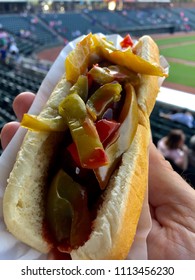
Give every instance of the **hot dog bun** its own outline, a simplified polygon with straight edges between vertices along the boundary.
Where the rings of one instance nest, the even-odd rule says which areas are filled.
[[[94,222],[93,229],[89,239],[84,245],[71,252],[72,259],[125,259],[133,242],[142,207],[147,185],[148,173],[148,148],[150,133],[149,115],[154,105],[159,90],[158,81],[158,77],[142,75],[141,80],[141,85],[136,89],[139,111],[139,124],[133,141],[128,151],[123,154],[121,164],[111,178],[104,194],[104,201]],[[43,238],[42,230],[44,215],[44,183],[48,175],[48,168],[55,152],[55,148],[60,140],[60,133],[36,132],[28,131],[17,156],[15,164],[9,178],[7,187],[5,191],[3,203],[3,210],[5,223],[9,231],[18,239],[41,252],[46,253],[50,252],[50,246]],[[46,105],[40,114],[41,117],[49,118],[57,116],[58,112],[58,106],[61,101],[68,92],[71,85],[67,82],[64,76],[54,90]],[[153,40],[148,36],[143,36],[134,47],[134,50],[137,54],[150,62],[159,64],[159,55],[158,48]]]
[[[60,140],[59,133],[37,133],[30,131],[28,131],[25,136],[23,143],[17,156],[15,164],[8,180],[8,184],[4,195],[3,206],[4,216],[4,220],[9,231],[18,239],[41,252],[46,253],[49,251],[48,244],[43,240],[42,235],[43,212],[44,190],[43,186],[48,174],[47,173],[53,154],[53,147],[55,147]],[[57,115],[58,109],[58,104],[64,97],[67,93],[70,87],[70,83],[63,77],[52,93],[50,98],[40,115],[47,118]]]

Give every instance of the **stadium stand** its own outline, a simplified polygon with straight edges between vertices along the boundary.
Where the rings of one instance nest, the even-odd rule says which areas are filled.
[[[195,28],[195,8],[185,8],[177,7],[179,8],[172,9],[172,16],[176,15],[177,18],[178,16],[179,22],[177,22],[181,24],[181,28],[180,31],[185,30],[186,30],[186,25],[189,26],[189,30],[194,30]]]
[[[43,24],[37,16],[30,15],[10,14],[8,15],[0,15],[0,20],[1,24],[5,30],[21,38],[29,39],[29,40],[39,44],[42,45],[49,45],[54,42],[53,41],[54,37],[53,34],[49,28]],[[56,40],[58,40],[57,36],[56,35]]]
[[[128,10],[121,12],[126,19],[131,20],[131,24],[127,26],[127,25],[124,26],[117,31],[122,32],[131,32],[131,34],[136,36],[140,36],[147,33],[149,34],[158,33],[171,33],[174,28],[175,31],[175,21],[172,17],[172,15],[167,9],[163,8],[156,9],[148,8],[147,9],[129,10]]]
[[[84,13],[72,12],[68,12],[65,14],[56,14],[52,13],[48,14],[40,14],[41,19],[52,29],[53,29],[60,35],[65,39],[69,41],[81,35],[90,33],[91,32],[93,33],[100,32],[105,33],[103,34],[109,33],[108,29],[104,28],[102,24],[98,24],[98,22],[91,17],[89,16],[89,12]]]
[[[150,118],[152,134],[154,143],[157,144],[157,143],[160,139],[168,134],[171,129],[182,129],[186,136],[186,144],[189,145],[189,141],[191,137],[195,134],[195,129],[188,128],[188,127],[184,125],[174,121],[160,117],[159,118],[159,113],[161,112],[168,113],[172,111],[181,111],[181,108],[179,107],[168,104],[162,103],[164,102],[159,102],[157,101],[154,108]],[[191,113],[194,114],[194,112]]]
[[[38,74],[34,73],[28,73],[23,69],[22,68],[18,70],[17,71],[17,75],[14,68],[9,66],[9,65],[0,64],[0,129],[2,128],[5,123],[16,119],[12,108],[12,103],[16,95],[22,92],[27,91],[31,91],[35,93],[36,93],[40,85],[43,78],[43,75]]]
[[[128,19],[123,17],[122,14],[116,11],[103,11],[96,10],[92,11],[89,11],[88,14],[94,21],[95,22],[97,22],[104,26],[107,30],[114,31],[116,32],[118,29],[123,28],[131,23]]]
[[[90,33],[101,32],[105,34],[116,33],[122,34],[129,32],[136,37],[146,33],[150,34],[159,33],[172,33],[176,31],[189,31],[195,29],[195,9],[190,8],[179,8],[163,7],[153,8],[134,9],[127,9],[122,11],[96,10],[85,10],[82,12],[50,13],[39,13],[38,15],[18,14],[0,14],[0,26],[8,32],[16,37],[17,42],[20,46],[21,51],[24,46],[23,52],[27,55],[33,51],[33,46],[37,48],[39,46],[48,46],[52,44],[59,44],[65,41],[63,40],[69,41],[80,35]]]

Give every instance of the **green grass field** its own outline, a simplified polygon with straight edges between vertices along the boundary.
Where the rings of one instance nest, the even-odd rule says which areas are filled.
[[[170,69],[169,76],[166,80],[170,82],[187,86],[194,87],[195,89],[195,36],[187,34],[182,36],[177,37],[176,35],[170,35],[170,38],[155,39],[160,49],[160,53],[167,58],[170,65]],[[194,61],[194,65],[189,65],[193,63]],[[178,60],[184,60],[182,62]]]
[[[195,61],[195,43],[192,44],[180,46],[168,47],[164,49],[161,49],[161,54],[165,56],[166,57],[181,59],[191,61]]]
[[[181,84],[187,86],[194,87],[195,89],[195,67],[178,63],[170,62],[169,61],[170,67],[169,76],[166,80],[177,84]]]
[[[174,35],[169,38],[164,38],[155,40],[157,43],[159,47],[164,45],[173,44],[187,42],[191,41],[195,41],[195,35],[193,36],[188,35],[179,37],[174,37]]]

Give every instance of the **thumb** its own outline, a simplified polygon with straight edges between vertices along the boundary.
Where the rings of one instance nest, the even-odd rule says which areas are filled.
[[[149,152],[149,201],[152,206],[157,207],[169,203],[187,205],[195,210],[194,204],[195,198],[195,192],[193,188],[178,174],[173,170],[169,162],[164,159],[164,158],[157,149],[153,143],[150,143]]]

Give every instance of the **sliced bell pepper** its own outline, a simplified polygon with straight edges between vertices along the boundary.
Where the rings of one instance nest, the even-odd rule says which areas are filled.
[[[91,41],[92,35],[90,32],[88,35],[84,37],[84,39],[79,42],[76,46],[67,56],[65,61],[66,77],[67,80],[73,83],[76,83],[77,80],[80,75],[85,74],[86,74],[89,63],[89,60],[91,52]]]
[[[98,121],[97,121],[95,125],[101,141],[104,147],[104,148],[111,142],[112,138],[119,128],[120,127],[120,123],[113,120],[110,120],[102,119]]]
[[[90,215],[88,210],[87,201],[87,195],[85,189],[81,185],[77,183],[65,172],[61,169],[57,173],[52,181],[48,194],[46,206],[46,217],[49,227],[50,231],[52,234],[52,238],[59,251],[64,252],[69,252],[70,250],[82,245],[88,238],[91,230],[91,226]]]
[[[131,48],[127,48],[123,50],[119,50],[117,49],[109,42],[106,39],[96,35],[93,35],[92,39],[93,39],[95,45],[98,52],[101,56],[115,64],[127,67],[129,69],[137,73],[149,75],[160,76],[167,76],[167,74],[165,73],[163,68],[159,65],[155,63],[150,63],[149,61],[145,60],[141,57],[133,53]]]
[[[112,138],[117,131],[121,124],[115,121],[110,121],[105,119],[101,119],[103,120],[100,120],[96,123],[95,124],[98,134],[100,138],[101,143],[102,143],[104,148],[105,148],[107,144],[111,142]],[[77,148],[74,142],[72,142],[67,148],[67,149],[71,155],[77,167],[81,167],[81,165]],[[115,138],[116,140],[116,137]]]
[[[88,72],[91,77],[92,77],[94,81],[102,85],[115,81],[121,82],[128,81],[134,86],[139,84],[140,80],[140,78],[137,73],[135,73],[125,67],[118,65],[112,65],[108,67],[100,67],[96,65],[94,65],[92,69]]]
[[[70,92],[69,92],[70,94],[75,93],[76,93],[82,98],[84,102],[86,102],[88,94],[88,80],[87,76],[82,75],[81,74],[78,78],[77,82],[70,88]]]
[[[30,130],[35,131],[49,132],[52,131],[65,131],[67,128],[67,126],[61,116],[58,116],[55,118],[48,119],[33,115],[28,114],[24,114],[23,118],[21,122],[21,126]]]
[[[114,102],[118,102],[120,99],[120,94],[122,90],[122,86],[118,83],[117,82],[115,83],[109,83],[102,86],[98,89],[95,92],[88,100],[86,104],[86,107],[89,113],[92,117],[94,121],[98,118],[100,118],[105,111],[107,107]]]
[[[134,86],[138,85],[140,82],[140,76],[136,73],[125,67],[120,65],[112,65],[107,68],[111,71],[110,72],[114,77],[116,81],[121,82],[129,82]]]
[[[106,154],[104,150],[95,126],[93,122],[88,115],[86,107],[84,102],[79,95],[75,94],[71,94],[66,97],[61,103],[59,107],[59,113],[64,119],[70,130],[71,135],[73,140],[76,145],[78,152],[81,165],[84,168],[92,169],[108,164],[108,159]]]
[[[110,83],[114,81],[114,77],[113,76],[110,72],[110,70],[106,67],[99,67],[98,65],[94,65],[88,73],[93,80],[101,85],[103,85],[107,83]]]
[[[117,166],[120,160],[123,153],[127,151],[130,146],[132,142],[137,129],[138,123],[138,111],[137,100],[135,92],[133,87],[128,83],[125,87],[126,92],[126,96],[123,108],[120,115],[119,119],[121,123],[119,130],[119,136],[115,142],[105,148],[106,153],[109,159],[109,164],[106,166],[100,167],[94,170],[95,175],[99,183],[100,188],[104,189],[106,187],[111,175]]]
[[[132,47],[133,45],[134,44],[132,39],[130,35],[128,34],[127,34],[120,43],[121,47],[123,48]]]

